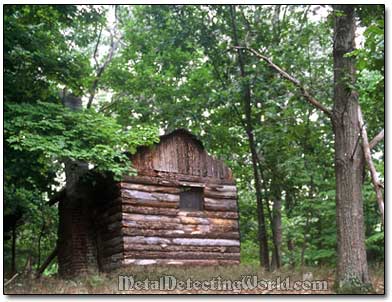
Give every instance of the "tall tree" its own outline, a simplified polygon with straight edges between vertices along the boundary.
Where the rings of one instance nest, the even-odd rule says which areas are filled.
[[[260,176],[258,168],[258,163],[259,163],[254,136],[254,131],[252,121],[252,99],[250,85],[245,70],[245,64],[243,54],[243,50],[238,49],[238,63],[243,85],[243,106],[245,114],[245,129],[251,154],[252,164],[254,177],[256,196],[259,235],[260,257],[260,263],[266,270],[270,270],[268,239],[267,235],[265,218],[263,201]],[[237,31],[235,6],[233,4],[230,8],[231,21],[233,36],[233,41],[236,45],[240,45]]]
[[[364,163],[364,157],[362,149],[357,147],[360,134],[358,110],[358,94],[354,87],[356,77],[355,72],[355,59],[346,55],[355,49],[355,17],[354,13],[355,7],[351,5],[334,5],[334,46],[333,50],[334,66],[334,104],[332,114],[332,121],[335,138],[335,159],[336,193],[337,244],[338,251],[337,272],[337,284],[339,288],[361,287],[369,283],[369,276],[366,256],[362,192],[362,187]]]

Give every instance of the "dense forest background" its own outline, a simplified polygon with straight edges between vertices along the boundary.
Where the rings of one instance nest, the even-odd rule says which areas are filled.
[[[235,48],[243,45],[257,50],[301,82],[312,95],[328,107],[333,106],[333,22],[336,15],[331,6],[305,5],[239,5],[235,6],[217,5],[186,6],[182,5],[107,6],[57,5],[5,5],[4,10],[4,261],[6,276],[27,269],[37,270],[56,245],[58,219],[56,206],[49,206],[48,201],[64,184],[64,159],[87,161],[93,169],[112,172],[118,177],[133,170],[123,151],[135,152],[137,146],[156,142],[160,134],[178,128],[187,128],[201,139],[210,153],[224,160],[233,171],[238,186],[242,263],[258,265],[261,257],[267,257],[269,267],[336,266],[337,244],[333,131],[328,117],[306,102],[301,90],[252,53]],[[358,94],[369,138],[375,137],[384,127],[384,7],[380,5],[356,7],[357,49],[348,54],[356,60],[356,80],[354,88]],[[367,258],[370,265],[384,262],[384,232],[370,176],[366,170],[363,176],[363,200]],[[384,142],[380,141],[372,150],[373,161],[380,178],[384,180]],[[63,105],[64,95],[82,97],[84,110],[71,111]],[[260,211],[264,213],[265,255],[260,255]],[[44,274],[54,274],[57,268],[54,262]],[[244,86],[249,92],[249,104],[244,104]]]

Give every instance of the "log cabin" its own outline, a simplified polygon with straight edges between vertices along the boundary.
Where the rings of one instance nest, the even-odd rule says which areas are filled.
[[[240,241],[236,184],[231,171],[223,162],[209,155],[198,138],[186,130],[179,129],[160,137],[159,143],[149,147],[141,147],[130,158],[137,172],[137,176],[124,176],[120,182],[116,182],[110,177],[93,175],[80,182],[78,191],[79,200],[75,202],[75,197],[69,198],[62,191],[53,202],[59,201],[59,220],[57,254],[60,276],[70,276],[93,271],[109,271],[127,266],[138,265],[224,265],[240,264]]]

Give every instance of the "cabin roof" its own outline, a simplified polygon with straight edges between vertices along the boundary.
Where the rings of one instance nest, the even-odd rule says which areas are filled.
[[[165,134],[161,136],[160,137],[160,141],[162,141],[170,137],[178,135],[182,135],[187,136],[189,137],[203,149],[205,149],[201,140],[195,135],[188,130],[184,128],[179,128]]]

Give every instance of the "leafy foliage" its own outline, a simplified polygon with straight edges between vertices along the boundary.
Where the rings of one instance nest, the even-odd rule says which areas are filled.
[[[249,82],[252,95],[251,114],[263,188],[262,193],[267,215],[268,235],[273,246],[271,220],[276,196],[281,196],[282,244],[282,261],[284,265],[334,265],[336,255],[335,190],[333,136],[329,120],[304,102],[299,91],[290,83],[277,76],[270,68],[249,53],[243,53],[247,77],[240,79],[236,52],[233,47],[233,31],[229,5],[165,5],[117,6],[116,13],[122,38],[118,51],[102,75],[98,86],[103,95],[97,97],[92,110],[71,111],[62,106],[58,91],[65,87],[75,95],[87,98],[94,78],[92,62],[100,28],[105,28],[109,22],[107,7],[96,6],[52,5],[48,6],[32,5],[12,6],[6,5],[4,11],[5,188],[5,211],[9,214],[24,213],[23,223],[19,220],[17,246],[25,251],[43,227],[43,217],[51,217],[44,227],[48,232],[41,241],[46,248],[54,245],[56,233],[56,212],[43,206],[48,195],[58,188],[63,168],[62,161],[67,158],[88,162],[101,171],[111,171],[118,176],[129,172],[130,166],[124,151],[133,153],[139,145],[147,145],[157,141],[157,128],[166,131],[181,127],[189,129],[202,139],[209,152],[225,160],[232,170],[237,182],[239,199],[242,261],[255,265],[258,255],[258,233],[253,173],[248,143],[244,125],[244,109],[242,105],[242,85]],[[332,28],[329,7],[316,5],[238,5],[235,9],[239,43],[259,50],[302,82],[327,108],[332,106],[333,77],[332,50]],[[357,59],[358,79],[356,85],[370,138],[384,128],[384,18],[382,6],[357,6],[358,22],[363,31],[363,44],[350,54]],[[363,188],[368,255],[377,261],[383,260],[383,238],[374,193],[367,179]],[[377,170],[384,176],[384,143],[380,142],[373,151]],[[103,37],[103,48],[107,47],[110,39]],[[8,240],[5,246],[8,254],[11,247]],[[38,258],[38,246],[33,257]]]

